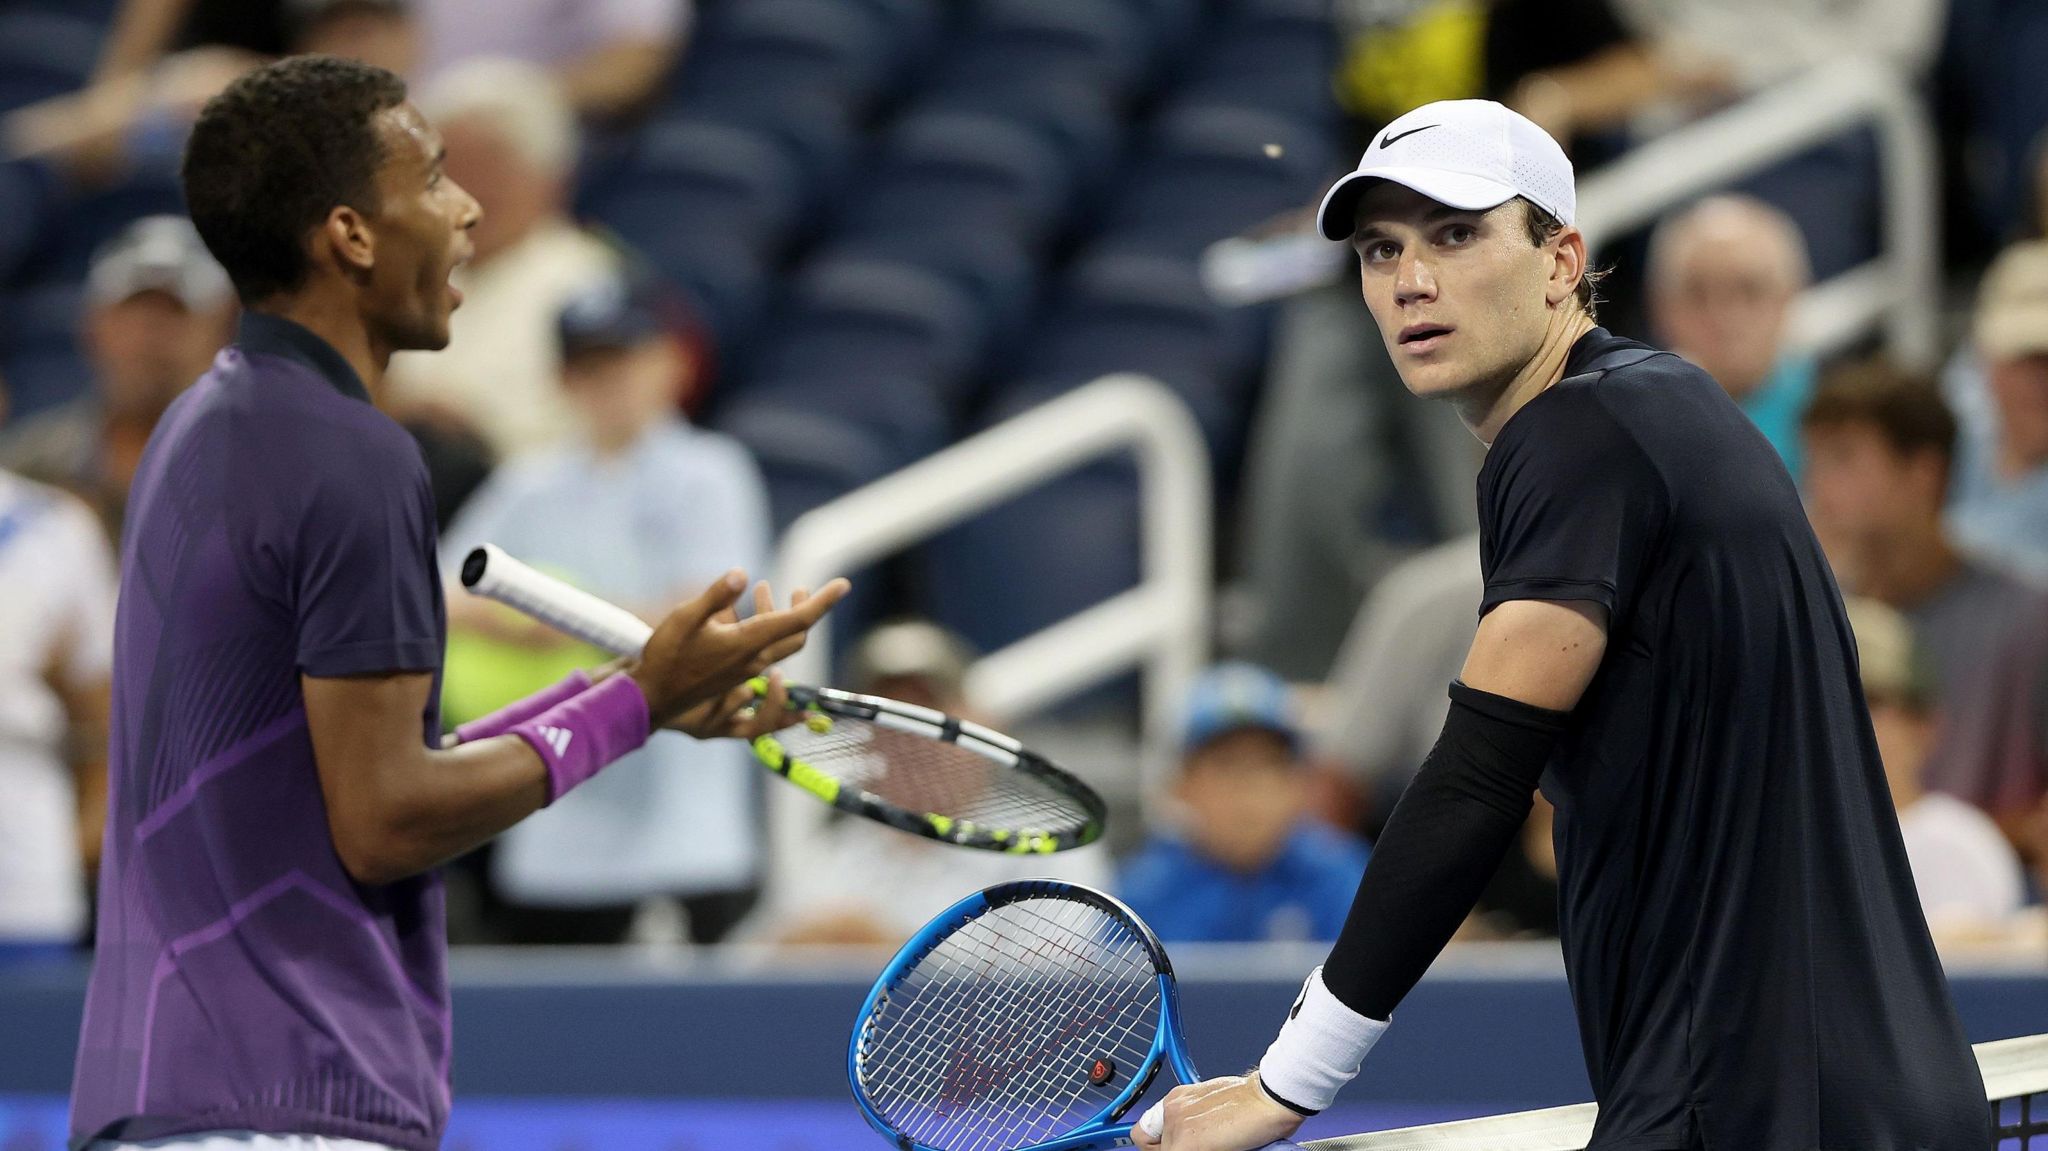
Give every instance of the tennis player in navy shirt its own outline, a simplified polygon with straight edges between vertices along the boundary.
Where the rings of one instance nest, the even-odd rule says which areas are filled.
[[[1456,930],[1524,823],[1538,783],[1556,808],[1561,937],[1590,1079],[1600,1108],[1591,1151],[1971,1151],[1991,1145],[1986,1097],[1921,913],[1858,680],[1853,640],[1839,595],[1788,473],[1766,440],[1704,371],[1597,327],[1569,160],[1539,127],[1496,103],[1459,100],[1426,105],[1392,122],[1323,203],[1321,231],[1356,248],[1366,302],[1410,391],[1450,402],[1490,450],[1478,481],[1484,587],[1480,623],[1440,738],[1377,841],[1343,930],[1253,1074],[1179,1088],[1145,1118],[1141,1144],[1176,1151],[1243,1151],[1290,1134],[1354,1075],[1400,1002]]]
[[[88,993],[72,1098],[72,1146],[267,1151],[439,1147],[450,1106],[450,1020],[439,865],[491,838],[671,724],[698,736],[749,735],[787,719],[779,688],[756,710],[743,680],[791,653],[845,588],[840,580],[779,610],[763,585],[745,622],[734,611],[746,577],[732,572],[663,620],[640,659],[613,675],[578,676],[442,739],[436,709],[445,628],[428,473],[410,437],[373,405],[391,352],[444,347],[457,294],[447,277],[468,252],[477,203],[442,172],[440,142],[391,73],[331,58],[298,57],[249,73],[207,105],[189,140],[182,179],[191,217],[247,308],[237,340],[164,416],[145,454],[130,498],[116,635],[109,816],[99,892],[97,955]]]

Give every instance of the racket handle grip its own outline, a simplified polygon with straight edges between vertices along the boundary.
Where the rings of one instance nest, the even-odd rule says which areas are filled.
[[[461,571],[462,582],[470,592],[501,602],[562,632],[615,655],[638,655],[652,634],[652,628],[630,612],[524,564],[490,543],[474,549],[465,559]]]

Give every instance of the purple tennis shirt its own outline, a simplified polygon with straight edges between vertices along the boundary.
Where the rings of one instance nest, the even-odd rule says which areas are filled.
[[[351,880],[332,845],[299,678],[431,670],[437,699],[445,630],[430,487],[423,460],[408,433],[374,407],[349,363],[313,332],[279,317],[248,313],[236,341],[160,421],[135,479],[126,527],[116,630],[108,824],[99,887],[97,950],[86,1003],[72,1098],[72,1146],[224,1129],[351,1138],[419,1151],[438,1147],[448,1117],[450,1028],[442,886],[433,873],[374,888]],[[439,716],[432,701],[421,718],[423,740],[438,741]]]

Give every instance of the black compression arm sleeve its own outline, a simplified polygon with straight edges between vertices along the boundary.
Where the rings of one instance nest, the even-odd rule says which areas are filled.
[[[1461,925],[1527,819],[1536,785],[1569,716],[1452,683],[1450,712],[1436,745],[1398,803],[1375,847],[1345,923],[1324,967],[1324,983],[1337,999],[1369,1019],[1386,1020]]]

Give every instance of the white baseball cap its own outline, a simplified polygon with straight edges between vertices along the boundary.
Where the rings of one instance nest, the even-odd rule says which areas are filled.
[[[1363,155],[1356,170],[1339,180],[1324,197],[1318,215],[1319,230],[1327,239],[1341,241],[1353,235],[1357,201],[1374,180],[1391,180],[1452,208],[1487,211],[1519,195],[1567,225],[1574,223],[1576,200],[1572,165],[1557,142],[1528,118],[1494,101],[1472,99],[1433,102],[1414,109],[1387,125]]]

